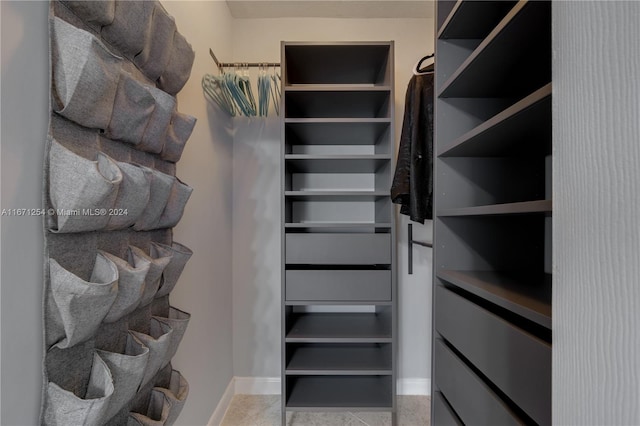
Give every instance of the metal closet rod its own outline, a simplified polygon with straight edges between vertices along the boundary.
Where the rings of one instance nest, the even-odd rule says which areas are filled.
[[[219,62],[217,58],[211,49],[208,51],[219,69],[221,68],[244,67],[280,67],[281,65],[280,63],[272,62],[267,62],[251,63],[243,62],[231,63]]]

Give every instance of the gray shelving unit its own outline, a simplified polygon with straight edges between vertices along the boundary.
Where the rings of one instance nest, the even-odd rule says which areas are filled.
[[[551,155],[551,9],[549,1],[439,1],[436,5],[437,27],[436,31],[435,184],[434,254],[433,379],[432,420],[434,425],[465,424],[551,424],[551,301],[552,275],[545,272],[547,228],[552,215],[552,202],[545,189],[545,157]]]
[[[283,89],[282,202],[283,279],[282,294],[282,420],[284,425],[287,411],[391,411],[395,423],[396,397],[396,307],[395,232],[393,208],[389,198],[394,155],[393,126],[393,42],[314,43],[282,42]]]

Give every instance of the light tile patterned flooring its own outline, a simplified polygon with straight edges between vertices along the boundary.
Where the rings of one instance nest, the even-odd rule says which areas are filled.
[[[220,426],[281,426],[281,409],[280,395],[235,395]],[[386,426],[391,425],[391,413],[367,412],[320,413],[302,412],[295,412],[287,414],[287,426]],[[398,396],[397,426],[427,426],[431,423],[429,410],[430,398],[426,396]]]

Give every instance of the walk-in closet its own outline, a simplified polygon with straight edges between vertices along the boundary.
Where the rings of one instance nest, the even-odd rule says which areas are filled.
[[[366,426],[485,425],[640,425],[638,348],[640,319],[638,190],[640,88],[635,70],[640,69],[640,2],[534,0],[290,0],[35,0],[0,1],[1,59],[1,396],[1,425]]]

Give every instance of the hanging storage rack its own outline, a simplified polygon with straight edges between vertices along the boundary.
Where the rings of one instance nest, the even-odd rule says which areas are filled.
[[[238,62],[233,63],[221,62],[219,61],[211,49],[209,51],[210,55],[213,59],[216,65],[219,69],[226,68],[243,67],[247,68],[247,67],[251,68],[262,67],[279,67],[282,65],[278,62],[254,62],[256,63]]]

